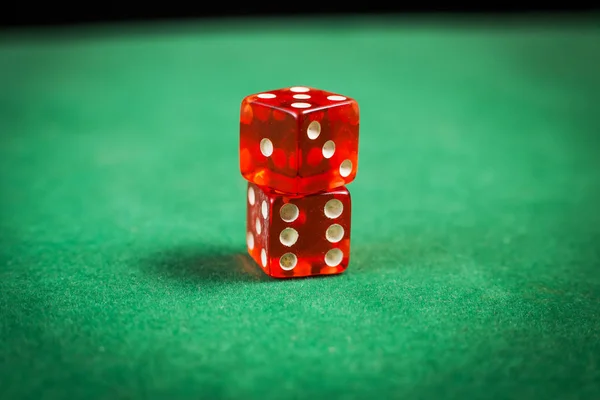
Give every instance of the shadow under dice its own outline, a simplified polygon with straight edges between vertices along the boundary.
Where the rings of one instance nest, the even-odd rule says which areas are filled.
[[[240,170],[245,179],[258,185],[272,188],[283,193],[298,194],[306,194],[334,189],[348,184],[354,180],[358,165],[359,113],[358,103],[350,98],[321,90],[303,87],[292,87],[250,95],[244,98],[241,105],[240,128]]]
[[[270,188],[248,183],[247,202],[247,242],[249,254],[263,269],[265,273],[276,278],[284,278],[338,274],[343,272],[348,266],[350,254],[351,200],[348,190],[342,187],[330,191],[302,196],[281,194]]]

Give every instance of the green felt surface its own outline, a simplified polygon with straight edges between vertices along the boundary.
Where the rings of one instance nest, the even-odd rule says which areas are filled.
[[[82,398],[255,399],[309,398],[496,399],[600,399],[600,30],[596,21],[496,24],[432,21],[416,23],[352,20],[281,23],[228,21],[213,25],[164,26],[4,32],[0,44],[0,260],[0,399]],[[245,184],[238,171],[238,115],[241,98],[250,93],[289,85],[308,85],[346,94],[358,99],[362,112],[359,173],[349,188],[353,197],[352,259],[348,272],[337,277],[283,281],[269,279],[245,257]]]

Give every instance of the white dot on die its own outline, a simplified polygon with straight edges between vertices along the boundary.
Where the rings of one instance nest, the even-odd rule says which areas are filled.
[[[337,95],[331,95],[326,98],[333,101],[341,101],[346,100],[346,97]]]
[[[307,136],[312,140],[316,139],[320,134],[321,132],[321,126],[319,122],[317,121],[313,121],[308,125],[307,130]]]
[[[327,218],[333,219],[338,217],[342,214],[343,210],[343,204],[340,200],[336,199],[331,199],[325,204],[324,211],[325,214]]]
[[[261,205],[261,211],[264,218],[265,219],[267,219],[268,215],[268,206],[266,201],[264,199]]]
[[[345,159],[340,165],[339,170],[340,174],[342,177],[346,177],[349,176],[352,171],[352,163],[349,159]]]
[[[273,146],[272,142],[268,139],[267,138],[263,138],[260,143],[260,148],[261,152],[265,157],[269,157],[273,152]]]
[[[292,98],[299,99],[304,99],[304,100],[312,98],[310,97],[312,96],[305,94],[297,94],[292,96],[294,97]]]
[[[335,151],[335,144],[332,140],[328,140],[330,141],[325,142],[322,148],[322,153],[324,157],[328,159],[332,157]]]
[[[269,99],[277,97],[276,96],[275,94],[267,93],[260,93],[262,94],[258,94],[257,97],[265,99]]]
[[[288,222],[292,222],[298,218],[299,214],[299,210],[297,206],[291,203],[287,203],[282,206],[280,210],[280,216],[283,221]]]
[[[295,229],[289,227],[282,230],[279,237],[281,243],[285,246],[290,247],[294,245],[298,239],[299,234],[298,233]]]
[[[247,235],[247,244],[249,249],[252,250],[254,247],[254,238],[251,232],[248,232]]]
[[[262,230],[262,229],[259,217],[258,219],[257,217],[255,223],[256,232],[260,235]]]
[[[291,106],[295,108],[307,108],[311,107],[311,105],[310,103],[300,102],[295,102],[297,103],[292,103]]]
[[[289,89],[293,92],[297,93],[301,93],[308,92],[309,90],[309,88],[305,87],[301,87],[297,86],[299,87],[292,87]]]
[[[340,264],[343,258],[343,252],[339,249],[335,248],[328,251],[325,256],[325,263],[330,267],[334,267]]]
[[[263,267],[266,267],[267,265],[267,257],[265,249],[262,249],[261,252],[261,260]]]
[[[255,204],[255,193],[252,187],[251,186],[248,190],[248,200],[251,206]]]
[[[333,224],[327,229],[326,234],[326,238],[329,242],[333,243],[337,243],[338,242],[343,238],[344,234],[344,229],[341,225],[337,224]]]
[[[287,271],[292,269],[296,266],[297,262],[297,258],[295,254],[291,253],[287,253],[283,255],[282,255],[280,259],[280,266],[282,269]]]

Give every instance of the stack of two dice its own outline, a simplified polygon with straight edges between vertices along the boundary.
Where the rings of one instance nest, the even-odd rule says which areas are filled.
[[[244,98],[241,105],[240,128],[240,167],[242,176],[247,180],[247,244],[249,254],[267,275],[276,278],[286,278],[338,274],[346,270],[350,257],[351,199],[346,186],[355,179],[358,159],[359,109],[356,101],[346,96],[306,87],[290,87],[251,95]]]

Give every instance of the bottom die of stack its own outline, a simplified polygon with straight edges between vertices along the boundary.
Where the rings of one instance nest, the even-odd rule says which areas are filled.
[[[272,189],[248,183],[247,194],[247,230],[246,234],[248,253],[267,275],[276,278],[288,278],[338,274],[344,272],[348,266],[350,258],[351,198],[346,186],[329,191],[299,196],[293,196],[279,193]]]

